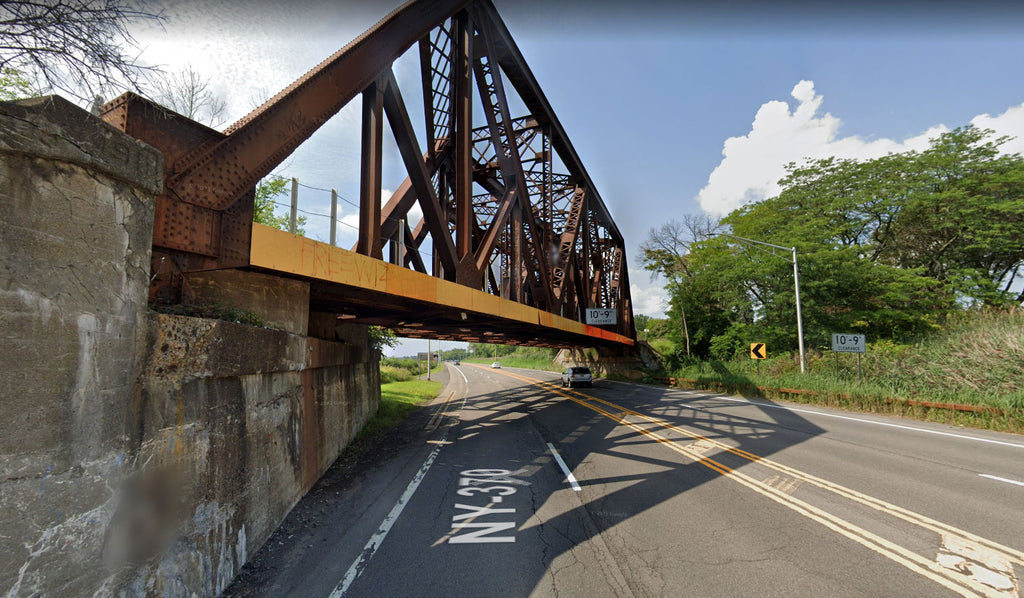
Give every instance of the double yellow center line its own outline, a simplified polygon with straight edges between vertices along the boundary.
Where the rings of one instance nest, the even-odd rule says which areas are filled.
[[[546,389],[632,429],[656,441],[660,444],[736,482],[945,587],[965,597],[984,596],[994,598],[1006,595],[965,575],[958,573],[863,528],[783,492],[660,434],[658,428],[681,434],[694,440],[709,443],[722,450],[756,463],[878,511],[936,533],[957,538],[964,542],[981,546],[1016,564],[1024,565],[1024,553],[914,512],[765,458],[692,432],[666,421],[578,391],[566,390],[548,382],[517,373],[501,371],[503,375]],[[655,426],[647,427],[628,420],[630,416]]]

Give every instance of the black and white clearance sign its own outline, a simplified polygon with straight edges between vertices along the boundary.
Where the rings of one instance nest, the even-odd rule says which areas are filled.
[[[832,350],[836,352],[866,353],[866,339],[864,335],[856,334],[850,334],[832,333]]]
[[[600,326],[607,325],[616,325],[616,313],[615,309],[589,308],[586,311],[586,323],[590,325]]]

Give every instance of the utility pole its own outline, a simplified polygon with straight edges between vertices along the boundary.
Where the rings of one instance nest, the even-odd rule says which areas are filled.
[[[337,218],[338,195],[336,190],[332,189],[331,221],[330,228],[330,243],[332,246],[336,246]]]
[[[431,379],[432,355],[431,350],[431,343],[428,337],[427,366],[427,380],[430,381]]]
[[[686,317],[685,312],[685,307],[683,303],[683,297],[680,297],[681,322],[685,340],[686,354],[688,357],[691,355],[690,346],[690,338],[688,332]]]
[[[800,365],[801,373],[806,373],[806,363],[802,321],[801,304],[800,299],[798,265],[797,258],[797,251],[796,247],[786,247],[764,242],[740,237],[725,233],[713,233],[713,235],[721,236],[725,236],[735,240],[758,246],[764,246],[772,248],[791,252],[794,275],[795,296],[798,340],[800,359]],[[762,250],[773,256],[789,260],[780,256],[773,251]]]
[[[797,256],[797,252],[796,247],[792,247],[792,258],[794,274],[795,296],[797,323],[801,373],[805,373],[806,367],[804,340],[802,321],[801,304],[799,286],[799,278]]]

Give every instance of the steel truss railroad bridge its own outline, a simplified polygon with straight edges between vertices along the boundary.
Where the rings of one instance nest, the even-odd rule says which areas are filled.
[[[487,0],[415,0],[404,5],[222,133],[215,131],[131,93],[105,104],[101,115],[107,122],[161,150],[165,157],[165,189],[156,201],[151,301],[189,302],[187,273],[223,269],[258,271],[310,282],[310,310],[336,314],[347,321],[387,326],[403,336],[531,345],[629,347],[635,337],[623,238],[565,132],[493,5]],[[252,223],[255,186],[330,118],[360,95],[362,115],[358,241],[350,251]],[[421,67],[426,148],[420,147],[407,104],[392,69],[393,62],[417,45]],[[408,176],[390,198],[382,198],[382,139],[385,119],[393,134]],[[612,309],[617,323],[601,327],[585,325],[586,308]],[[529,114],[512,117],[509,96],[515,93]],[[419,223],[407,220],[416,203],[423,213]],[[474,91],[483,120],[474,123]]]

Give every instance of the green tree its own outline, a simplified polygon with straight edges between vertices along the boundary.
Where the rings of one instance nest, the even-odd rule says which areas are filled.
[[[439,350],[442,360],[463,360],[470,356],[470,351],[466,348],[461,348],[457,347],[455,348]]]
[[[485,357],[490,357],[495,356],[500,357],[510,355],[516,351],[517,347],[512,345],[491,344],[481,343],[470,343],[469,347],[470,351],[474,356]]]
[[[780,181],[783,191],[776,197],[739,208],[722,221],[735,235],[798,249],[805,334],[810,345],[826,345],[828,332],[839,330],[861,331],[876,338],[911,339],[933,330],[945,315],[971,305],[999,306],[1024,300],[1009,291],[1024,261],[1024,160],[1019,155],[999,155],[999,146],[1006,141],[985,130],[966,127],[938,136],[925,151],[900,153],[865,161],[826,159],[788,167],[788,176]],[[785,251],[773,257],[765,249],[749,247],[723,236],[691,245],[686,264],[686,284],[672,287],[673,303],[714,306],[725,321],[715,321],[710,351],[719,357],[741,349],[752,339],[780,347],[795,348],[795,302],[791,261]]]
[[[271,175],[261,180],[256,188],[253,217],[253,221],[262,224],[283,230],[289,230],[290,215],[275,215],[275,198],[285,194],[288,187],[288,179],[278,175]],[[305,235],[304,227],[307,221],[306,216],[298,216],[296,230],[299,235]]]
[[[647,315],[637,313],[639,314],[634,314],[634,325],[638,335],[642,334],[644,330],[648,328],[653,318]]]
[[[31,82],[19,71],[12,68],[4,67],[0,69],[0,101],[8,101],[26,98],[37,94]]]
[[[371,346],[375,350],[380,351],[385,347],[395,347],[399,341],[394,332],[390,329],[378,326],[369,326],[368,330]]]
[[[687,214],[680,220],[671,220],[659,227],[650,229],[647,240],[641,244],[642,260],[645,269],[652,272],[652,278],[663,277],[671,296],[669,314],[674,322],[678,322],[677,334],[672,335],[675,345],[681,348],[683,354],[688,357],[693,355],[692,338],[703,337],[702,327],[707,306],[695,300],[690,286],[692,278],[690,253],[694,244],[715,234],[720,228],[719,222],[707,216]]]

